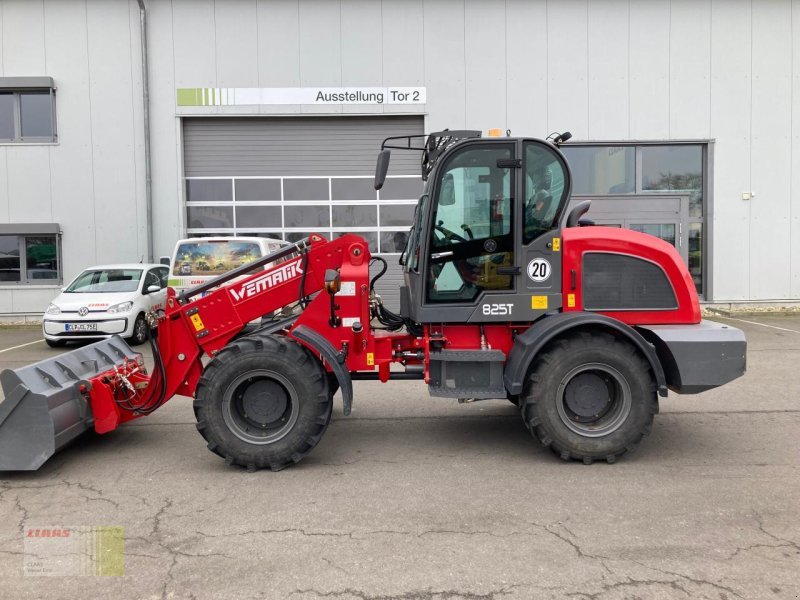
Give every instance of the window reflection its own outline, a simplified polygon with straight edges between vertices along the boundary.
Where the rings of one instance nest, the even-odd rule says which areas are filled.
[[[692,217],[702,216],[703,167],[702,162],[702,147],[698,145],[675,145],[671,146],[642,146],[642,191],[673,191],[688,192],[690,201],[689,212]]]
[[[627,194],[635,192],[635,146],[626,146],[574,147],[562,146],[561,148],[567,159],[572,171],[572,193],[584,195],[602,195]]]

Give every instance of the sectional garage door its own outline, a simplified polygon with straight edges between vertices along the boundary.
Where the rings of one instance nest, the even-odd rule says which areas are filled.
[[[183,122],[187,233],[191,236],[222,235],[249,235],[272,237],[295,241],[313,232],[334,238],[346,232],[358,233],[368,240],[373,253],[383,256],[391,267],[376,287],[392,310],[399,309],[398,290],[402,279],[398,259],[406,238],[414,207],[422,188],[418,153],[394,152],[386,186],[378,193],[373,188],[375,162],[381,141],[387,136],[423,133],[423,117],[381,117],[187,118]]]

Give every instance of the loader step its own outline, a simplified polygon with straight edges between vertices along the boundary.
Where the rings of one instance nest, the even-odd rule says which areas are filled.
[[[507,357],[501,350],[443,350],[430,353],[430,376],[429,391],[432,396],[439,397],[480,399],[506,398],[506,390],[503,383],[503,366]]]

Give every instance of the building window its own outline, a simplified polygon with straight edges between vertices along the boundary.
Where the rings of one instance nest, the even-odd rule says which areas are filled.
[[[707,268],[705,218],[709,183],[707,177],[708,145],[701,143],[658,143],[607,144],[573,143],[561,147],[569,163],[573,176],[572,194],[579,200],[580,196],[593,197],[593,202],[589,217],[606,226],[625,227],[654,235],[674,245],[686,262],[699,294],[706,293],[705,273]],[[673,203],[678,196],[681,200],[679,205]]]
[[[0,79],[0,143],[42,143],[55,142],[57,137],[56,132],[55,91],[51,78],[35,77],[9,77]]]
[[[57,230],[58,225],[48,225],[39,229],[42,233],[21,234],[8,232],[21,229],[20,225],[5,225],[0,227],[0,285],[15,284],[57,284],[61,282],[62,277],[59,242],[60,238],[59,233],[52,233],[53,228]]]
[[[293,242],[314,233],[332,240],[346,233],[354,233],[366,238],[373,253],[398,254],[403,250],[417,201],[422,191],[420,176],[389,176],[380,193],[374,190],[372,177],[352,176],[269,176],[265,177],[186,177],[186,214],[187,234],[191,237],[217,235],[233,235],[278,238]]]
[[[689,212],[691,217],[701,217],[703,213],[703,147],[699,145],[655,145],[641,147],[641,188],[643,192],[651,192],[678,191],[688,193],[690,201]]]

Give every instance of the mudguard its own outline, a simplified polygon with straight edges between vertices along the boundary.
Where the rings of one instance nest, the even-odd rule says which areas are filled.
[[[290,336],[295,338],[321,355],[330,367],[337,379],[342,393],[343,401],[343,412],[346,417],[351,413],[353,394],[352,379],[348,370],[343,363],[342,358],[326,338],[307,326],[299,325],[291,331]]]
[[[539,352],[552,340],[558,336],[572,330],[595,327],[613,331],[634,345],[649,362],[655,376],[659,395],[663,397],[667,396],[667,385],[664,371],[655,349],[641,334],[631,327],[615,319],[600,314],[583,312],[568,312],[542,318],[521,334],[516,337],[504,370],[504,384],[509,394],[516,395],[521,393],[531,363]]]

